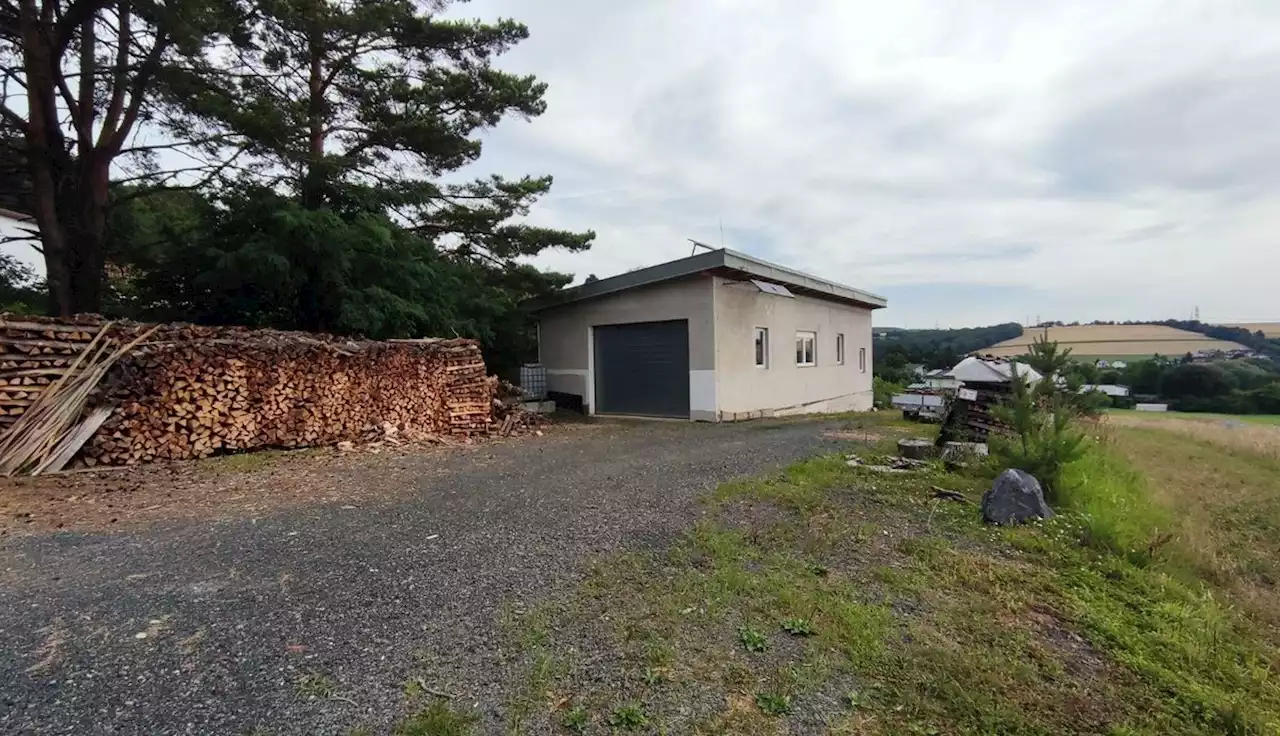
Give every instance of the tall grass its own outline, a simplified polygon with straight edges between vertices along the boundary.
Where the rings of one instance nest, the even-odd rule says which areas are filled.
[[[1250,578],[1280,579],[1280,569],[1273,563],[1280,541],[1260,530],[1280,528],[1280,502],[1259,499],[1276,489],[1276,476],[1257,472],[1240,456],[1216,451],[1183,435],[1131,429],[1089,439],[1082,457],[1064,467],[1058,506],[1068,513],[1041,532],[1016,530],[1015,543],[1024,549],[1037,551],[1060,572],[1053,582],[1072,617],[1085,627],[1091,641],[1166,697],[1169,712],[1183,714],[1185,732],[1252,734],[1280,732],[1275,714],[1280,703],[1280,687],[1272,673],[1277,654],[1275,634],[1277,597]],[[1059,523],[1078,528],[1087,545],[1103,554],[1092,554],[1077,545],[1063,544],[1051,529]],[[1197,467],[1219,479],[1218,486],[1195,476]],[[1181,733],[1171,721],[1151,732]]]
[[[1167,537],[1172,521],[1169,511],[1154,501],[1144,476],[1137,472],[1117,450],[1103,439],[1091,439],[1086,442],[1083,456],[1064,467],[1059,495],[1061,507],[1081,514],[1086,542],[1091,546],[1121,555],[1135,564],[1145,565]]]
[[[1280,462],[1269,454],[1240,447],[1226,447],[1191,433],[1160,429],[1118,427],[1114,431],[1116,446],[1146,479],[1154,503],[1175,513],[1174,540],[1168,555],[1169,561],[1228,593],[1251,614],[1272,623],[1280,641],[1280,561]],[[1181,422],[1198,426],[1201,422]]]
[[[1280,426],[1242,418],[1179,415],[1175,417],[1132,413],[1113,413],[1107,415],[1107,422],[1122,426],[1161,430],[1178,434],[1231,451],[1241,451],[1280,460]]]

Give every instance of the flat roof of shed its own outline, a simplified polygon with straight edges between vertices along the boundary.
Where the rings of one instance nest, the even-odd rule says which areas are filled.
[[[728,249],[722,248],[659,264],[565,289],[547,298],[529,303],[533,311],[541,311],[576,302],[608,295],[629,289],[702,273],[711,273],[728,276],[737,276],[745,280],[756,278],[785,285],[795,293],[847,303],[871,309],[885,308],[888,301],[883,297],[824,279]]]

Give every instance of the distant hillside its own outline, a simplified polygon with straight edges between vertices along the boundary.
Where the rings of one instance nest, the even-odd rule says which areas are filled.
[[[1262,332],[1266,338],[1280,338],[1280,322],[1262,322],[1260,323],[1226,323],[1222,326],[1244,329],[1252,333]]]
[[[1023,328],[1014,322],[985,327],[950,329],[927,329],[923,330],[877,327],[873,328],[873,354],[877,372],[886,367],[902,368],[910,364],[920,364],[930,368],[950,368],[968,353],[1021,334]]]
[[[1245,345],[1170,326],[1145,324],[1097,324],[1099,325],[1055,326],[1039,328],[1028,328],[1020,335],[978,350],[982,353],[1002,357],[1011,357],[1027,353],[1034,339],[1043,337],[1056,342],[1063,348],[1071,348],[1073,355],[1079,357],[1145,357],[1155,355],[1176,356],[1201,350],[1219,350],[1223,351],[1249,349]]]

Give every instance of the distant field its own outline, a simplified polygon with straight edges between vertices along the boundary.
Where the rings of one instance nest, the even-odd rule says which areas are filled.
[[[1071,348],[1074,356],[1122,359],[1155,355],[1175,356],[1199,350],[1237,350],[1246,348],[1238,343],[1214,339],[1197,333],[1159,325],[1084,325],[1068,327],[1033,328],[1024,330],[1023,335],[996,344],[979,352],[1000,357],[1011,357],[1026,354],[1035,339],[1044,335],[1064,348]]]
[[[1230,420],[1259,424],[1280,425],[1280,415],[1238,415],[1211,413],[1189,412],[1141,412],[1130,409],[1111,409],[1108,414],[1127,419],[1148,420],[1171,419],[1193,421],[1209,421],[1218,422]]]
[[[1243,328],[1253,332],[1262,331],[1267,338],[1280,338],[1280,322],[1263,322],[1261,323],[1228,323],[1223,326]]]
[[[1086,361],[1091,363],[1095,361],[1104,360],[1111,362],[1118,361],[1124,361],[1128,363],[1133,363],[1145,360],[1151,359],[1154,355],[1131,355],[1109,354],[1102,355],[1092,354],[1083,354],[1077,355],[1073,350],[1071,357],[1081,361]]]

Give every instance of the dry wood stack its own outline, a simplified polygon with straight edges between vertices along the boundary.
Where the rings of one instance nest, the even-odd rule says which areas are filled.
[[[97,319],[79,318],[57,322],[41,318],[19,317],[4,314],[0,319],[0,423],[0,432],[7,430],[33,403],[40,394],[61,377],[87,347],[103,324]]]
[[[162,324],[153,335],[118,362],[99,386],[87,409],[106,406],[116,409],[81,450],[84,464],[130,464],[273,447],[301,447],[359,440],[363,430],[389,422],[403,429],[440,434],[487,433],[491,422],[491,387],[477,343],[471,340],[359,341],[304,333]],[[0,430],[6,429],[30,403],[31,397],[58,377],[104,325],[97,317],[57,320],[0,316],[0,410]],[[107,333],[112,343],[128,342],[150,326],[116,322]]]

